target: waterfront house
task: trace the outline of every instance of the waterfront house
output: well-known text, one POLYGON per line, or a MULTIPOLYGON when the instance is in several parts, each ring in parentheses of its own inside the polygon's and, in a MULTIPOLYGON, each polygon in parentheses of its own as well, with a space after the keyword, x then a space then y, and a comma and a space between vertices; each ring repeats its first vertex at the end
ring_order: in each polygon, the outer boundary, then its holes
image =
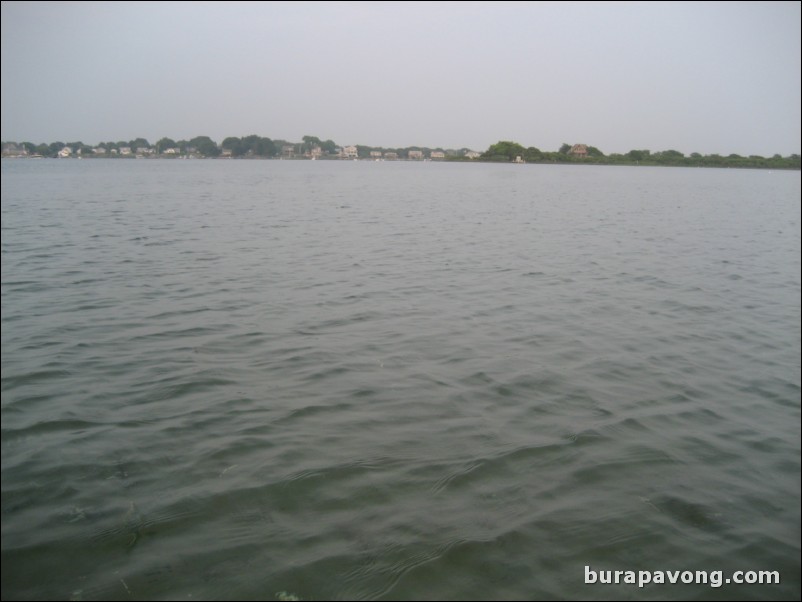
POLYGON ((588 150, 587 145, 583 144, 574 144, 568 153, 570 155, 579 158, 586 158, 588 155, 588 150))
POLYGON ((2 157, 26 157, 28 154, 27 150, 22 146, 19 146, 12 142, 7 142, 2 145, 2 157))

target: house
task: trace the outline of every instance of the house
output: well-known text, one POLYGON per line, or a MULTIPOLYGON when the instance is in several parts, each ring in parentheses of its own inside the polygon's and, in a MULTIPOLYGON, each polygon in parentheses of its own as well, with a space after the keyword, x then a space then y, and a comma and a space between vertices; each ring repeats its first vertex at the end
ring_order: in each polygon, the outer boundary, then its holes
POLYGON ((94 154, 97 155, 106 155, 107 151, 107 149, 103 147, 96 147, 92 149, 94 154))
POLYGON ((392 151, 389 151, 384 153, 384 159, 387 160, 396 160, 398 159, 398 155, 397 153, 392 151))
POLYGON ((371 150, 373 151, 370 151, 370 158, 373 159, 381 159, 383 154, 382 151, 375 150, 371 150))
POLYGON ((66 146, 57 152, 59 158, 66 158, 71 156, 72 154, 72 148, 66 146))
POLYGON ((287 144, 282 146, 282 156, 287 157, 293 157, 295 154, 295 146, 290 144, 287 144))
POLYGON ((119 154, 123 156, 129 156, 133 154, 132 149, 129 147, 125 146, 119 148, 119 154))
POLYGON ((358 158, 358 152, 357 147, 352 145, 353 146, 348 146, 344 147, 343 152, 343 157, 348 159, 349 157, 354 159, 358 158))
POLYGON ((441 160, 445 159, 445 153, 442 151, 432 151, 430 154, 430 158, 434 160, 437 159, 437 160, 441 160))
POLYGON ((317 159, 321 157, 323 153, 321 147, 319 146, 315 146, 311 149, 310 154, 312 159, 317 159))
POLYGON ((419 150, 409 150, 408 153, 408 159, 411 160, 422 160, 423 158, 423 151, 419 150))
POLYGON ((2 157, 24 157, 28 155, 27 150, 23 147, 19 146, 12 142, 2 144, 2 157))
POLYGON ((588 155, 588 150, 587 145, 583 144, 574 144, 569 151, 568 154, 575 157, 582 158, 586 158, 588 155))
POLYGON ((476 159, 480 157, 481 153, 474 151, 470 150, 472 151, 467 151, 464 156, 468 158, 469 159, 476 159))

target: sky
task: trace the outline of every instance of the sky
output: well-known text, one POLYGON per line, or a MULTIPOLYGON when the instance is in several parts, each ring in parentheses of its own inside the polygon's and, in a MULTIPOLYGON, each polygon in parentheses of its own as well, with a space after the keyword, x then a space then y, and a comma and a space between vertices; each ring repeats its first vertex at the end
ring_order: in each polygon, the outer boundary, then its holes
POLYGON ((748 155, 799 154, 802 108, 800 2, 322 2, 2 2, 2 141, 101 143, 142 137, 154 144, 161 136, 179 140, 206 134, 219 143, 224 137, 254 134, 296 142, 307 134, 344 144, 390 147, 420 146, 482 150, 501 139, 555 151, 562 143, 594 145, 607 154, 638 149, 748 155))

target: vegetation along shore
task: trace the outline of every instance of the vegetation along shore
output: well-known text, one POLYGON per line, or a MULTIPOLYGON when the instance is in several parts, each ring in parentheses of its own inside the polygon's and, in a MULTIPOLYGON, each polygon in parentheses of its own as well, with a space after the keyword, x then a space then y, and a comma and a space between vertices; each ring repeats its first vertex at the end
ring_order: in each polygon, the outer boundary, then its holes
POLYGON ((104 142, 94 146, 78 142, 57 142, 36 144, 29 142, 2 142, 2 158, 171 158, 180 159, 219 158, 230 159, 237 158, 335 160, 376 160, 502 162, 551 164, 556 163, 582 164, 757 168, 770 169, 800 169, 800 154, 794 154, 784 157, 778 154, 768 157, 756 155, 743 156, 736 154, 722 155, 716 154, 704 155, 694 152, 688 155, 676 150, 653 151, 645 149, 635 149, 623 154, 606 154, 593 145, 564 143, 557 151, 543 151, 533 146, 527 147, 512 141, 498 141, 483 152, 467 148, 453 149, 418 147, 391 148, 362 145, 341 146, 330 140, 322 140, 314 136, 304 136, 301 142, 292 142, 251 135, 243 137, 227 137, 219 144, 207 136, 200 136, 187 140, 160 139, 153 145, 143 138, 128 141, 104 142))

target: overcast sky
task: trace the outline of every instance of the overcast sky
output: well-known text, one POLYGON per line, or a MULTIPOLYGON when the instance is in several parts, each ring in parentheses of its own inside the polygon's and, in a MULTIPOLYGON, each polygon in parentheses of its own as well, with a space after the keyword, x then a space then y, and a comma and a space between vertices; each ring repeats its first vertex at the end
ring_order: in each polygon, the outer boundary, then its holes
POLYGON ((295 141, 307 134, 345 144, 485 149, 497 140, 512 140, 544 150, 556 150, 563 142, 592 144, 607 153, 639 149, 766 155, 800 153, 800 2, 403 3, 157 2, 26 3, 2 1, 2 140, 41 142, 80 141, 89 144, 145 137, 152 143, 164 136, 178 140, 206 134, 219 142, 226 136, 258 135, 295 141))

